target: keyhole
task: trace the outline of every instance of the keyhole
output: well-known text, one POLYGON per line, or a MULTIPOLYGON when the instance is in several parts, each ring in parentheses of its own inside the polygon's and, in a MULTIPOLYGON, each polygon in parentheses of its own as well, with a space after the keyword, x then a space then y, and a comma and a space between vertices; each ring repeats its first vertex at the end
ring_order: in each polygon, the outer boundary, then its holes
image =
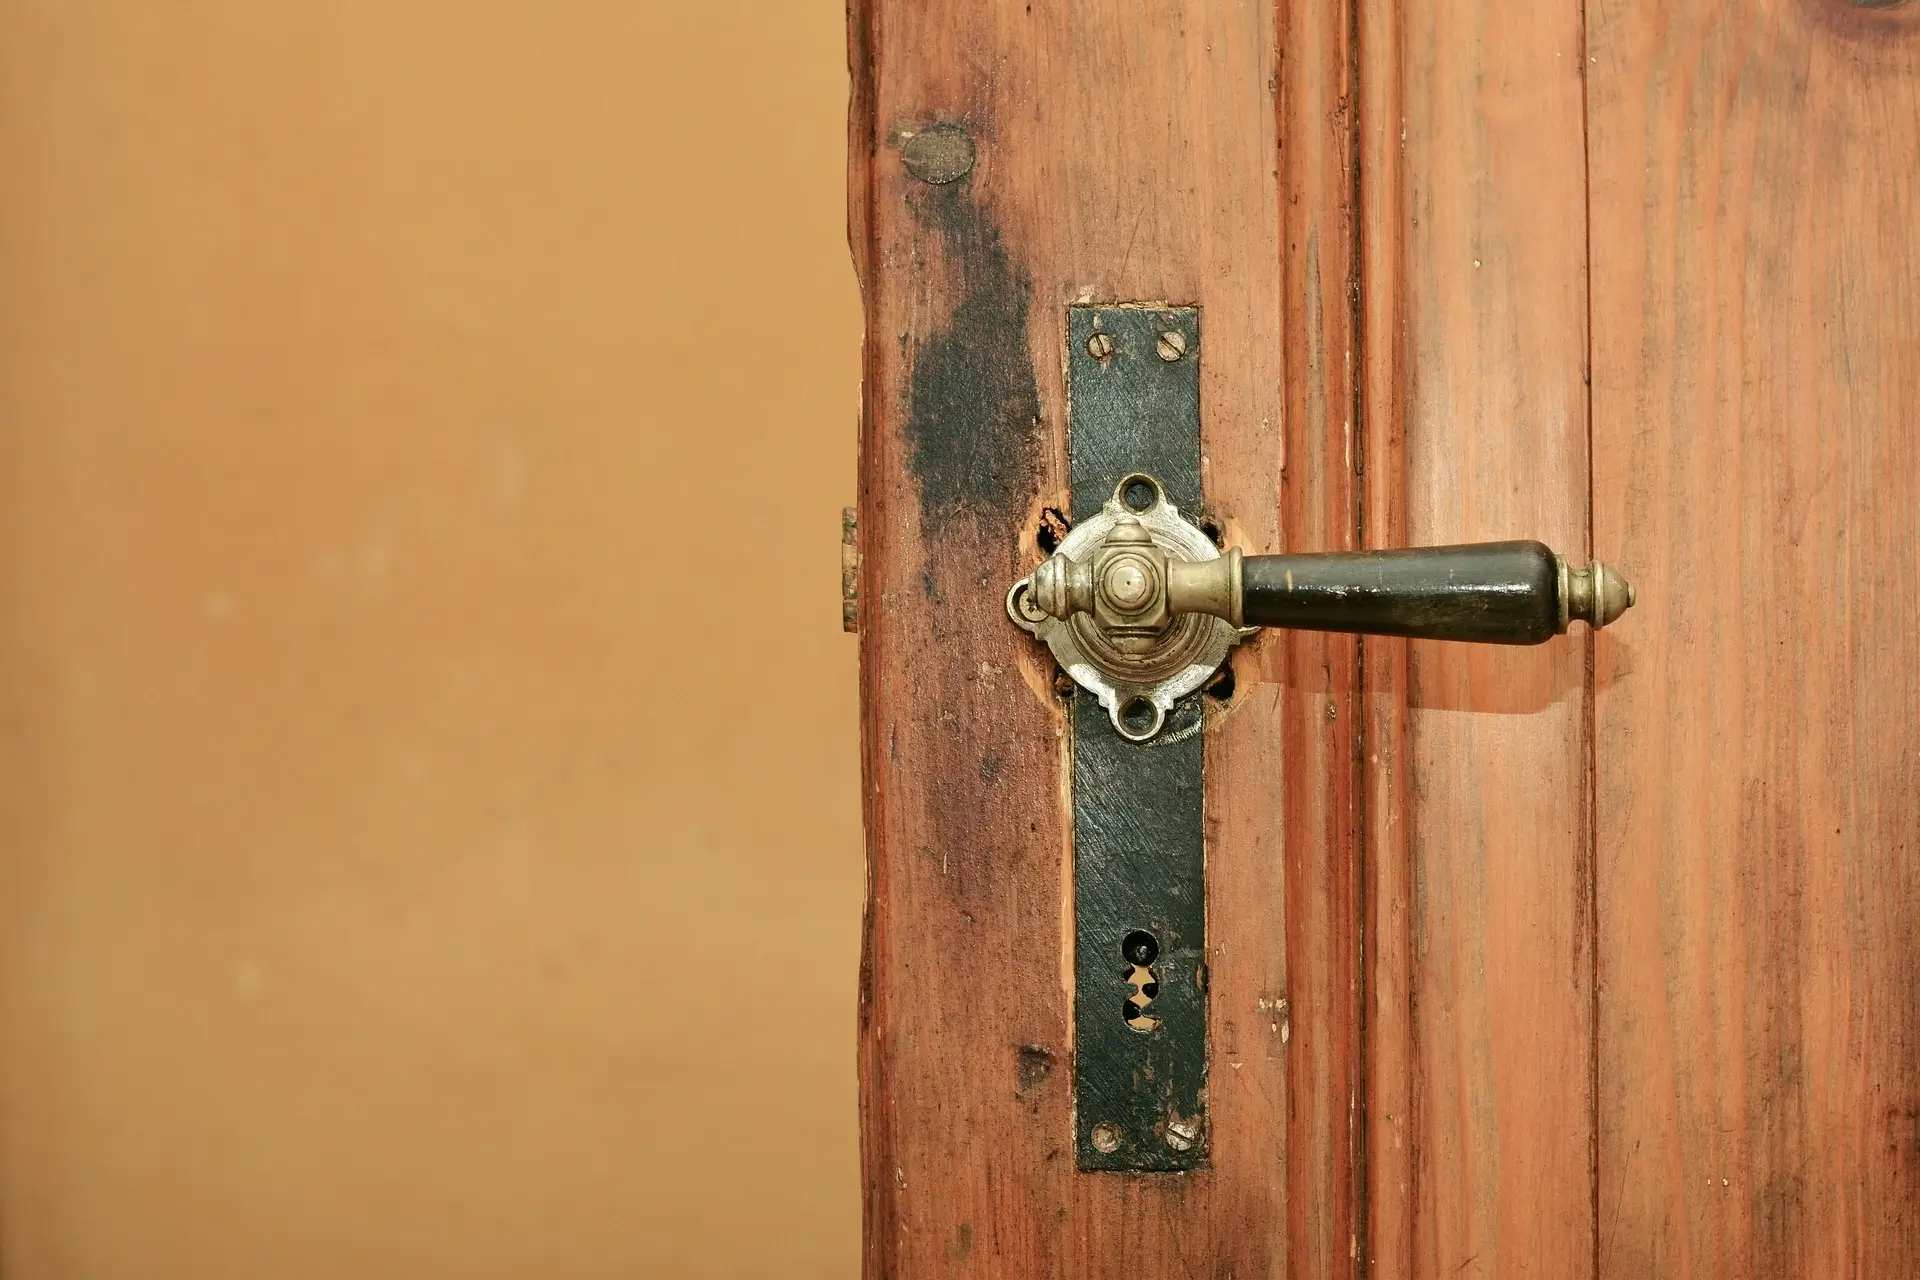
POLYGON ((1157 976, 1151 967, 1158 954, 1157 940, 1147 931, 1133 931, 1122 940, 1121 949, 1123 958, 1128 961, 1128 967, 1122 976, 1133 989, 1124 1001, 1123 1016, 1127 1025, 1136 1032, 1145 1033, 1156 1030, 1162 1021, 1146 1012, 1158 992, 1157 976))

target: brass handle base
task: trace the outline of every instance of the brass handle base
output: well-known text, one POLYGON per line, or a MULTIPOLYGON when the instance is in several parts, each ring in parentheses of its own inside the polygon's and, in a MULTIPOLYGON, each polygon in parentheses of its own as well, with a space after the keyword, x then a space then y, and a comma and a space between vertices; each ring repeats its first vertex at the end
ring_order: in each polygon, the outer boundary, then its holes
POLYGON ((1123 478, 1099 513, 1073 527, 1054 554, 1032 574, 1014 583, 1006 598, 1012 622, 1047 644, 1060 666, 1080 687, 1097 696, 1119 735, 1142 743, 1157 736, 1177 701, 1204 686, 1247 632, 1211 610, 1186 607, 1202 597, 1168 594, 1169 570, 1238 565, 1239 552, 1224 555, 1201 530, 1184 518, 1154 478, 1138 473, 1123 478))

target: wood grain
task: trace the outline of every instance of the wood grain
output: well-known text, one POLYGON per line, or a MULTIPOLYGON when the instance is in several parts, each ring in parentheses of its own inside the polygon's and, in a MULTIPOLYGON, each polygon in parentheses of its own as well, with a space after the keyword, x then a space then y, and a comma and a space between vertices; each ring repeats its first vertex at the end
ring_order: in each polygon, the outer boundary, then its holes
POLYGON ((1598 651, 1597 740, 1600 957, 1599 1248, 1602 1275, 1628 1277, 1910 1276, 1920 1272, 1920 782, 1920 429, 1920 12, 1784 0, 1667 0, 1591 10, 1595 537, 1638 577, 1640 608, 1598 651))
MULTIPOLYGON (((1287 828, 1287 948, 1291 1026, 1288 1229, 1294 1276, 1319 1278, 1357 1273, 1364 1195, 1359 1152, 1363 1144, 1360 949, 1359 644, 1350 636, 1281 631, 1269 639, 1281 652, 1287 695, 1280 704, 1287 766, 1280 787, 1287 828)), ((1351 4, 1288 0, 1278 8, 1282 70, 1279 115, 1284 353, 1281 382, 1286 426, 1286 466, 1281 495, 1284 543, 1294 551, 1352 550, 1358 535, 1358 339, 1356 305, 1358 225, 1353 176, 1355 57, 1351 4)))
MULTIPOLYGON (((1364 1158, 1366 1171, 1364 1256, 1371 1275, 1413 1277, 1416 1200, 1413 914, 1415 874, 1411 856, 1408 765, 1409 675, 1407 641, 1382 637, 1362 640, 1362 841, 1358 861, 1362 873, 1364 1158)), ((1408 215, 1402 160, 1404 21, 1400 0, 1374 0, 1359 7, 1355 54, 1359 92, 1354 162, 1359 208, 1362 471, 1359 520, 1364 546, 1408 546, 1404 390, 1409 353, 1405 290, 1408 215)))
MULTIPOLYGON (((1591 1275, 1591 916, 1585 644, 1579 635, 1525 651, 1427 643, 1368 642, 1369 918, 1373 923, 1369 1041, 1375 1235, 1380 1275, 1591 1275)), ((1377 545, 1537 537, 1578 561, 1587 545, 1586 312, 1581 30, 1577 6, 1499 0, 1443 5, 1406 0, 1362 23, 1368 391, 1368 541, 1377 545)))
POLYGON ((1275 176, 1276 25, 1271 6, 1220 0, 1149 9, 1120 0, 1098 3, 869 0, 852 14, 856 72, 855 258, 864 260, 868 337, 862 459, 862 645, 871 883, 862 1004, 862 1087, 868 1276, 1277 1276, 1287 1271, 1286 1183, 1315 1173, 1289 1161, 1285 853, 1294 836, 1281 798, 1287 669, 1281 644, 1262 639, 1236 657, 1237 693, 1207 729, 1212 1169, 1178 1178, 1075 1174, 1071 1134, 1065 724, 1049 661, 1003 616, 1004 587, 1041 558, 1034 540, 1045 506, 1066 507, 1062 333, 1070 301, 1161 300, 1204 308, 1201 400, 1208 506, 1232 539, 1251 550, 1279 547, 1282 432, 1279 184, 1275 176), (899 145, 935 121, 961 124, 978 144, 969 176, 941 187, 908 176, 899 145))

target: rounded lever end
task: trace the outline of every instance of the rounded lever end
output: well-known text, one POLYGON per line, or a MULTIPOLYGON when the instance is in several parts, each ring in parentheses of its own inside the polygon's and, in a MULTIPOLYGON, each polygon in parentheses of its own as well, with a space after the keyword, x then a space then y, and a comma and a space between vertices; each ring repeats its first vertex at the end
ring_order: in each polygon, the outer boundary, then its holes
POLYGON ((1567 578, 1567 612, 1569 617, 1585 621, 1595 629, 1603 628, 1616 620, 1636 603, 1635 588, 1616 570, 1606 564, 1596 561, 1587 568, 1570 572, 1567 578))

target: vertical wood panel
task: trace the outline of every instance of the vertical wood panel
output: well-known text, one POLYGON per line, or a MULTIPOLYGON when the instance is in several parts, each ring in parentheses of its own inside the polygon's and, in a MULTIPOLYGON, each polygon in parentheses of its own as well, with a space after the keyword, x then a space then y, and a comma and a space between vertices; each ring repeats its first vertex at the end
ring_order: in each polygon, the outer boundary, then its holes
POLYGON ((1920 749, 1920 250, 1920 12, 1793 0, 1670 0, 1592 10, 1595 535, 1639 580, 1637 614, 1598 650, 1597 742, 1600 941, 1600 1257, 1605 1276, 1908 1276, 1920 1271, 1920 1158, 1920 749))
MULTIPOLYGON (((1383 871, 1390 870, 1397 787, 1404 786, 1412 872, 1410 1013, 1414 1273, 1421 1275, 1590 1275, 1592 1267, 1591 1092, 1591 917, 1585 637, 1580 631, 1529 651, 1418 642, 1407 647, 1408 716, 1399 777, 1372 776, 1383 871)), ((1397 317, 1370 316, 1370 336, 1397 322, 1400 352, 1368 350, 1375 369, 1393 359, 1402 404, 1377 434, 1404 429, 1406 535, 1413 544, 1536 536, 1578 561, 1587 545, 1586 311, 1581 27, 1577 5, 1498 0, 1445 5, 1401 4, 1398 120, 1370 120, 1374 164, 1399 149, 1400 172, 1376 191, 1402 211, 1396 250, 1371 245, 1369 262, 1396 274, 1397 317)), ((1374 745, 1394 744, 1389 700, 1374 745)), ((1376 40, 1368 47, 1388 62, 1394 48, 1376 40)), ((1394 646, 1372 649, 1390 666, 1394 646)), ((1386 306, 1376 285, 1369 307, 1386 306)))
MULTIPOLYGON (((1279 782, 1288 824, 1287 869, 1290 1058, 1289 1217, 1292 1275, 1320 1279, 1357 1271, 1364 1190, 1361 1181, 1360 851, 1357 740, 1360 731, 1358 645, 1351 636, 1293 632, 1272 636, 1282 651, 1288 697, 1283 700, 1286 772, 1279 782)), ((1357 379, 1360 373, 1355 316, 1357 225, 1353 177, 1355 58, 1352 5, 1321 0, 1290 0, 1280 6, 1281 88, 1279 122, 1285 357, 1281 372, 1287 463, 1281 495, 1284 543, 1291 550, 1345 550, 1356 545, 1357 379)))
MULTIPOLYGON (((1413 990, 1413 869, 1410 844, 1407 743, 1409 677, 1407 641, 1371 636, 1363 641, 1363 841, 1358 860, 1363 870, 1365 1128, 1367 1259, 1372 1274, 1383 1277, 1413 1277, 1416 1192, 1413 990)), ((1362 473, 1360 525, 1366 547, 1385 548, 1408 546, 1405 431, 1407 339, 1405 290, 1407 216, 1402 156, 1404 17, 1400 0, 1368 0, 1359 6, 1357 36, 1359 94, 1356 156, 1360 213, 1362 400, 1362 473)))
POLYGON ((1071 1132, 1065 726, 1049 659, 1003 616, 1004 587, 1041 558, 1034 538, 1044 505, 1065 506, 1062 311, 1073 300, 1160 300, 1203 307, 1202 410, 1208 504, 1230 538, 1253 551, 1280 545, 1280 216, 1275 164, 1276 20, 1271 4, 1216 0, 1169 8, 1107 3, 870 0, 854 14, 855 47, 871 50, 871 113, 855 151, 871 157, 853 199, 864 200, 868 346, 862 494, 865 723, 872 883, 862 1013, 863 1144, 868 1192, 868 1276, 1274 1276, 1286 1272, 1287 1000, 1283 859, 1294 834, 1281 803, 1284 649, 1268 637, 1236 655, 1237 693, 1207 727, 1212 1169, 1180 1178, 1075 1174, 1071 1132), (963 125, 979 147, 972 174, 942 187, 909 177, 900 150, 908 136, 939 120, 963 125))

